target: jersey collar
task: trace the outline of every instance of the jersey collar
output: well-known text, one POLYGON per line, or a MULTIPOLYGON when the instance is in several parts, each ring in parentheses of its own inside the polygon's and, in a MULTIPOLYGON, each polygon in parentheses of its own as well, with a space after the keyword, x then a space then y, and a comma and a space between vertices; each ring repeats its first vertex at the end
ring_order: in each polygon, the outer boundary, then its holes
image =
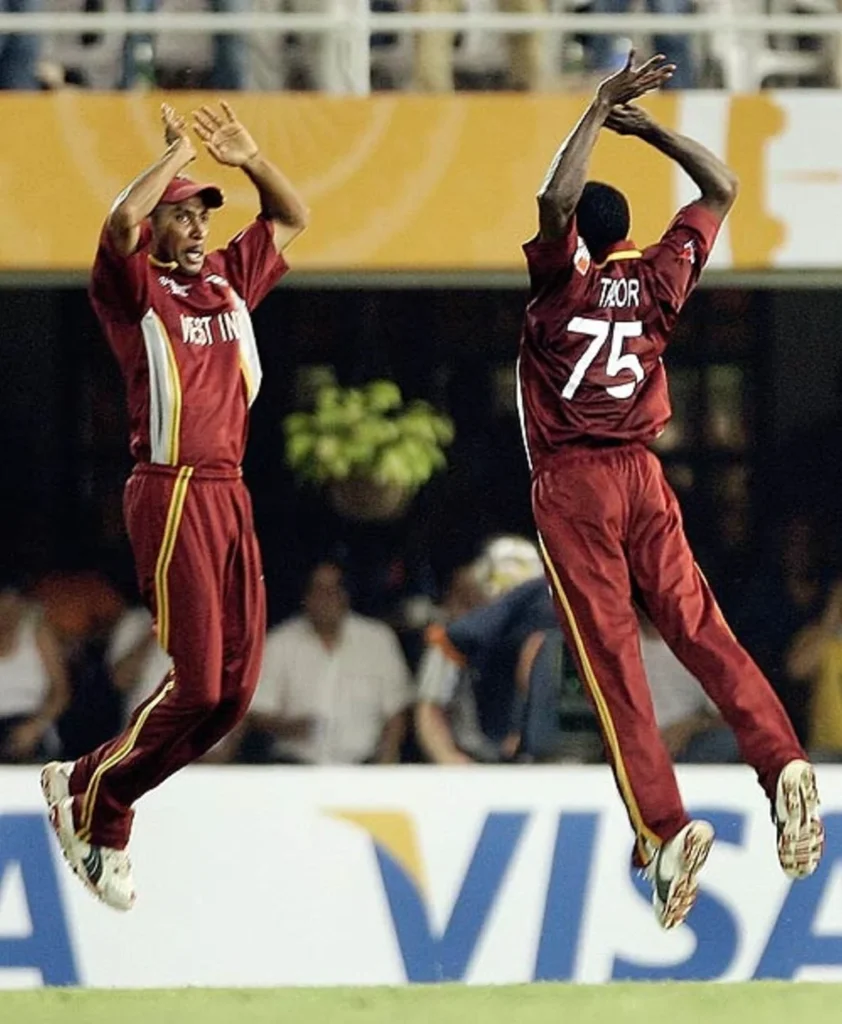
POLYGON ((610 247, 600 263, 596 264, 599 268, 611 262, 615 262, 620 260, 637 259, 642 258, 642 252, 638 249, 633 241, 627 239, 616 243, 610 247))
POLYGON ((177 261, 167 262, 159 260, 153 255, 151 253, 148 257, 150 265, 158 269, 178 270, 178 265, 177 261))

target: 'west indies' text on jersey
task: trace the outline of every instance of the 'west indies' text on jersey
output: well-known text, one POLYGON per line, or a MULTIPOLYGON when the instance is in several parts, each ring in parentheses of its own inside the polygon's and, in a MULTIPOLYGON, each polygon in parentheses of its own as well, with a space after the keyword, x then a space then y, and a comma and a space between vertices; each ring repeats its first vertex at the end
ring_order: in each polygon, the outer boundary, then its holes
POLYGON ((202 467, 237 467, 242 461, 247 433, 248 409, 258 393, 262 375, 250 313, 288 268, 276 251, 271 222, 260 217, 223 249, 209 252, 199 275, 184 274, 174 265, 160 263, 150 254, 150 229, 145 225, 137 250, 126 258, 115 249, 107 229, 103 231, 91 276, 91 301, 126 381, 132 456, 141 462, 202 467))
POLYGON ((530 291, 518 361, 519 404, 530 462, 536 467, 564 445, 582 443, 650 442, 661 433, 671 413, 662 356, 682 307, 696 285, 716 238, 720 222, 707 208, 697 202, 681 210, 659 243, 640 253, 631 241, 616 245, 601 265, 594 264, 578 235, 575 218, 571 219, 564 236, 556 241, 531 240, 524 247, 530 273, 530 291))

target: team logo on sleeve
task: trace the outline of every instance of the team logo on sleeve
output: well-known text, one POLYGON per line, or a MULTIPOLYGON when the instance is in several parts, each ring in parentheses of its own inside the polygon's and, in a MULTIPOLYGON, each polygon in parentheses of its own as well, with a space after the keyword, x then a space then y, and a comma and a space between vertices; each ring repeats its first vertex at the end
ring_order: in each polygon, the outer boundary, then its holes
POLYGON ((696 261, 696 251, 695 242, 692 240, 688 240, 683 247, 680 255, 680 259, 688 262, 692 265, 694 265, 696 261))
POLYGON ((169 277, 162 275, 158 277, 160 284, 169 290, 171 294, 177 297, 188 297, 190 286, 180 284, 169 277))
POLYGON ((584 276, 590 267, 591 261, 591 257, 585 244, 580 237, 578 241, 578 246, 574 258, 574 267, 579 274, 584 276))

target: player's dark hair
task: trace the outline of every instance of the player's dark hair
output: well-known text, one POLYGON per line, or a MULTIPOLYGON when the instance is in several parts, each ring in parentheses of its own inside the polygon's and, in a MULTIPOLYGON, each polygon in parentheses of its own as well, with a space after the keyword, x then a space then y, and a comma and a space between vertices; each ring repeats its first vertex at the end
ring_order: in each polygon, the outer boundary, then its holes
POLYGON ((584 241, 591 256, 597 259, 611 246, 628 237, 630 226, 630 210, 626 198, 619 190, 605 183, 591 181, 586 184, 576 209, 578 233, 584 241))

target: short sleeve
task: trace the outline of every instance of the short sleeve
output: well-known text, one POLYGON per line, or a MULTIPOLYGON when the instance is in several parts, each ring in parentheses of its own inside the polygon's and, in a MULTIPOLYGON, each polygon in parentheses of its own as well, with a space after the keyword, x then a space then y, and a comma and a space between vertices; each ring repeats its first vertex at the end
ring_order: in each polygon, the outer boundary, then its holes
POLYGON ((107 224, 102 229, 92 271, 89 291, 93 304, 114 320, 121 322, 136 322, 146 310, 148 294, 150 228, 148 224, 142 225, 139 245, 132 254, 125 256, 116 249, 107 224))
POLYGON ((381 698, 382 702, 381 711, 385 718, 389 718, 406 708, 412 701, 409 670, 396 636, 389 630, 389 634, 384 636, 383 678, 384 682, 381 698))
POLYGON ((234 238, 222 252, 228 281, 234 289, 244 300, 249 310, 254 309, 288 270, 288 266, 283 256, 277 252, 272 224, 268 218, 260 217, 234 238))
POLYGON ((455 694, 462 668, 438 646, 430 645, 425 649, 417 674, 417 696, 419 701, 445 707, 450 703, 455 694))
POLYGON ((551 283, 568 275, 573 268, 579 247, 578 231, 575 216, 570 218, 564 234, 561 238, 549 241, 542 240, 537 236, 523 245, 523 250, 526 258, 532 293, 543 290, 551 283))
POLYGON ((697 202, 684 207, 676 216, 659 243, 646 251, 645 258, 655 270, 658 299, 670 314, 677 315, 696 286, 713 249, 721 224, 720 219, 701 203, 697 202))
POLYGON ((282 631, 267 636, 261 673, 249 711, 260 714, 282 714, 285 697, 285 685, 289 661, 289 642, 291 638, 282 631))

